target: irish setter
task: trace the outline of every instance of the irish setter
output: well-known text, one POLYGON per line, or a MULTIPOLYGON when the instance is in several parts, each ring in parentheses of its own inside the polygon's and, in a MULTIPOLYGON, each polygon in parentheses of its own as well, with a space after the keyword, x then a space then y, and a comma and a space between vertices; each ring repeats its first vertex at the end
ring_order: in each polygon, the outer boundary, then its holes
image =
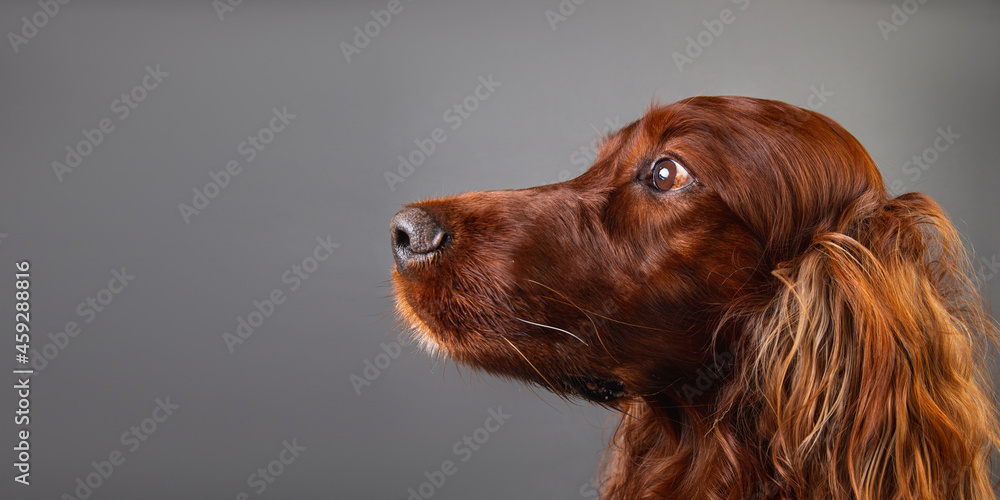
POLYGON ((990 458, 999 441, 994 403, 984 358, 996 331, 957 233, 936 202, 918 192, 889 197, 874 162, 853 135, 824 115, 775 101, 741 97, 697 97, 650 109, 645 116, 604 139, 593 166, 574 180, 526 189, 468 193, 409 204, 392 219, 393 282, 399 315, 427 351, 496 375, 536 384, 563 396, 582 398, 621 411, 620 421, 602 466, 601 488, 604 499, 945 499, 993 499, 990 458))

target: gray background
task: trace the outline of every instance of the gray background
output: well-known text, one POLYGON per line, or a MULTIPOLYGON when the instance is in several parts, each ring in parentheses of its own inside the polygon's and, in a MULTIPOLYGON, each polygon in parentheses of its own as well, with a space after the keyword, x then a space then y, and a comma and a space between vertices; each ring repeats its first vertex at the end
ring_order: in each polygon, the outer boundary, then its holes
MULTIPOLYGON (((437 499, 581 498, 588 494, 609 429, 605 412, 432 361, 408 346, 358 394, 352 383, 396 336, 387 284, 391 260, 388 221, 404 202, 457 192, 546 184, 576 173, 597 131, 638 118, 654 98, 666 102, 701 93, 760 96, 817 107, 859 137, 898 191, 924 190, 944 205, 982 260, 981 277, 991 284, 1000 247, 997 161, 1000 3, 929 0, 885 39, 877 23, 893 15, 892 1, 751 1, 745 10, 731 0, 672 2, 588 0, 552 28, 545 11, 558 12, 560 1, 403 0, 403 8, 349 63, 341 50, 386 2, 243 2, 220 20, 210 0, 166 2, 71 1, 16 52, 7 36, 42 8, 33 0, 0 4, 0 145, 0 306, 5 324, 13 323, 14 261, 32 260, 33 349, 42 350, 72 320, 82 329, 31 381, 32 486, 16 485, 6 465, 0 498, 62 498, 115 449, 126 459, 90 496, 95 499, 228 498, 404 498, 446 459, 457 462, 457 472, 432 494, 437 499), (286 301, 231 355, 222 337, 277 287, 286 291, 286 301), (446 128, 447 140, 392 191, 383 176, 436 127, 446 128), (61 183, 51 167, 105 117, 116 127, 61 183), (233 159, 243 170, 187 224, 178 209, 233 159), (502 85, 455 131, 442 113, 474 92, 478 77, 491 75, 502 85), (123 267, 136 278, 89 324, 76 310, 123 267), (727 7, 736 19, 680 72, 673 57, 727 7), (294 291, 280 278, 327 236, 341 246, 294 291), (151 415, 157 397, 181 406, 133 453, 119 437, 151 415), (251 163, 237 149, 283 107, 296 116, 251 163), (141 82, 148 64, 170 73, 124 120, 112 110, 115 100, 141 82), (247 477, 277 458, 285 439, 307 448, 258 496, 247 477), (497 406, 513 416, 463 463, 453 443, 474 432, 497 406), (933 146, 939 126, 961 136, 924 171, 904 170, 904 162, 933 146)), ((10 372, 2 377, 2 463, 13 461, 15 396, 10 372)), ((0 346, 4 367, 15 368, 13 343, 7 335, 0 346)))

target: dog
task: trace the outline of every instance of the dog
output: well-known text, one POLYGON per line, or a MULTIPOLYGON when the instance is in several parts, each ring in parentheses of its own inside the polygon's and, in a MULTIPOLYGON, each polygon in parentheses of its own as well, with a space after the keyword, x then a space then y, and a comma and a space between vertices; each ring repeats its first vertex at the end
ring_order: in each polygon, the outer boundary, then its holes
POLYGON ((392 218, 393 290, 400 319, 427 352, 497 376, 535 384, 567 398, 581 398, 621 412, 601 469, 602 499, 958 499, 993 499, 989 460, 998 443, 996 411, 984 358, 997 333, 957 232, 937 203, 920 192, 889 196, 876 165, 856 138, 827 116, 777 101, 734 96, 700 96, 650 108, 642 118, 603 139, 593 166, 573 180, 526 189, 472 192, 409 204, 392 218))

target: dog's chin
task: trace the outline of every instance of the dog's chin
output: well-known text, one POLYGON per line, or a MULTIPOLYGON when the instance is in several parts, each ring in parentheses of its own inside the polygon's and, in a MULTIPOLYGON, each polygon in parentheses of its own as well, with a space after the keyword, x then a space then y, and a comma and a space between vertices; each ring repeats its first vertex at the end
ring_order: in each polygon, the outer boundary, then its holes
POLYGON ((626 396, 626 384, 617 378, 595 375, 543 375, 534 371, 524 373, 507 371, 499 366, 510 366, 509 360, 484 361, 481 357, 459 350, 450 349, 433 334, 416 333, 414 339, 423 351, 433 357, 443 358, 448 357, 463 365, 498 376, 534 384, 566 398, 577 397, 590 402, 605 405, 613 405, 618 400, 626 396))
POLYGON ((475 369, 536 384, 553 392, 566 397, 577 397, 598 404, 612 404, 626 395, 626 388, 623 382, 615 378, 590 374, 584 375, 579 374, 556 376, 546 376, 537 372, 532 365, 532 371, 525 374, 502 370, 502 366, 510 366, 509 360, 495 360, 491 361, 483 360, 484 356, 454 348, 442 339, 448 336, 435 331, 421 319, 412 306, 400 296, 396 307, 406 327, 412 332, 412 339, 427 355, 437 358, 449 358, 475 369))
POLYGON ((406 300, 402 295, 397 292, 397 297, 396 310, 405 328, 410 332, 411 338, 425 353, 432 357, 444 357, 449 355, 448 350, 444 343, 439 340, 433 331, 419 316, 414 309, 406 300))

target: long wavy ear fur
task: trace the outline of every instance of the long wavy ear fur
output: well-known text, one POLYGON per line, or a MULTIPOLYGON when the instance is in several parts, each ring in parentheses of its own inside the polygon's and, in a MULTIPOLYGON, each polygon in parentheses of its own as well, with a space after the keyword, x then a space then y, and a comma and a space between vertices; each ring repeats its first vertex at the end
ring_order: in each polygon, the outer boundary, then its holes
POLYGON ((916 499, 994 499, 988 457, 999 442, 994 405, 984 358, 996 331, 975 284, 959 236, 934 200, 915 192, 893 199, 859 201, 847 210, 832 230, 817 234, 806 252, 773 272, 781 284, 769 310, 749 326, 749 357, 740 375, 757 397, 759 437, 770 446, 761 451, 760 461, 770 464, 781 497, 800 499, 916 499))

